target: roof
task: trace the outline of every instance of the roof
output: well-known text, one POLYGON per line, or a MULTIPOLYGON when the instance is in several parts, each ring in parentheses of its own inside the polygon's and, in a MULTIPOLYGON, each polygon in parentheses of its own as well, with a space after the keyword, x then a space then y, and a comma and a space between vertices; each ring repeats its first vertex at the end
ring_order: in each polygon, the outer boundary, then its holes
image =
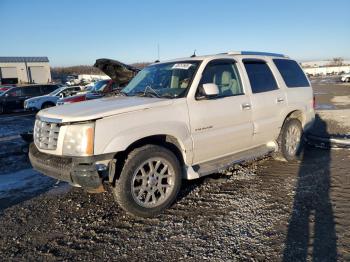
POLYGON ((3 63, 10 63, 27 62, 49 62, 49 61, 48 57, 0 57, 0 62, 3 63))
MULTIPOLYGON (((216 58, 222 58, 222 59, 235 57, 240 56, 247 57, 251 56, 260 57, 268 57, 285 58, 289 58, 289 57, 283 54, 273 53, 267 52, 247 51, 230 51, 228 52, 210 55, 196 56, 190 56, 192 57, 173 59, 159 62, 160 64, 163 63, 173 62, 184 61, 199 61, 207 59, 216 58)), ((155 64, 157 63, 152 63, 155 64)))

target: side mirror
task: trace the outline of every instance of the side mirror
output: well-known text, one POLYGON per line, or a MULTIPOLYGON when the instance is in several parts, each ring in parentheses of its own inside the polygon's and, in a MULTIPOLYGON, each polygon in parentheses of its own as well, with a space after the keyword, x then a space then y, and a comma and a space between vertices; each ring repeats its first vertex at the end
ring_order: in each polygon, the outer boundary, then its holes
POLYGON ((211 98, 215 97, 219 95, 219 89, 217 85, 213 83, 205 83, 207 84, 203 84, 203 86, 201 88, 201 93, 198 99, 203 100, 201 99, 211 98))

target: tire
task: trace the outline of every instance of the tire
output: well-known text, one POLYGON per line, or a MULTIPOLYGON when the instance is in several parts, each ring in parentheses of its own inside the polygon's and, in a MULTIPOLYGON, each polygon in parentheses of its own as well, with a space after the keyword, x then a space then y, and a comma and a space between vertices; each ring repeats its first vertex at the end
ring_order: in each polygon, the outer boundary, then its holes
POLYGON ((348 82, 350 82, 350 78, 346 78, 345 81, 346 82, 350 83, 348 82))
POLYGON ((303 145, 303 131, 301 123, 298 119, 296 119, 290 118, 292 119, 287 119, 282 128, 281 131, 278 141, 279 149, 278 156, 282 156, 285 160, 289 161, 293 161, 298 159, 300 154, 301 149, 303 145))
POLYGON ((182 175, 180 163, 176 156, 169 150, 160 146, 154 145, 146 145, 132 151, 128 156, 125 162, 119 178, 112 190, 116 200, 121 207, 127 212, 135 216, 146 217, 153 217, 159 215, 163 210, 167 208, 175 201, 181 186, 181 179, 182 175), (154 170, 158 172, 152 172, 154 170))
POLYGON ((44 103, 41 107, 41 109, 44 109, 49 108, 55 106, 55 104, 48 102, 44 103))

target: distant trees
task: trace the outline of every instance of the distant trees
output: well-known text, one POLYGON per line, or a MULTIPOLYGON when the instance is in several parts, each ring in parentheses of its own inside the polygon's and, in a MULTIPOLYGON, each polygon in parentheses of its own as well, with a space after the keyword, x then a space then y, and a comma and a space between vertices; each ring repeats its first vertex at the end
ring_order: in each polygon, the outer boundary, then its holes
POLYGON ((333 58, 330 62, 329 65, 335 66, 339 66, 343 65, 344 59, 341 57, 337 57, 333 58))

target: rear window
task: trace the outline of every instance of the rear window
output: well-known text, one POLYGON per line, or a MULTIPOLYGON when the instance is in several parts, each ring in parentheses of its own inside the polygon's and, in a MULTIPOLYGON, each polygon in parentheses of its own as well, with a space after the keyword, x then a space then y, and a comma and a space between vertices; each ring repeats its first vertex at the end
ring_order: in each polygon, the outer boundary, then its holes
POLYGON ((273 63, 274 62, 282 77, 287 87, 293 88, 294 87, 309 87, 309 83, 304 73, 296 61, 283 59, 273 59, 273 63))
POLYGON ((255 60, 245 59, 247 60, 243 60, 244 65, 247 72, 251 87, 253 93, 259 93, 271 91, 278 89, 278 86, 274 77, 269 67, 266 63, 265 61, 259 60, 255 60))

